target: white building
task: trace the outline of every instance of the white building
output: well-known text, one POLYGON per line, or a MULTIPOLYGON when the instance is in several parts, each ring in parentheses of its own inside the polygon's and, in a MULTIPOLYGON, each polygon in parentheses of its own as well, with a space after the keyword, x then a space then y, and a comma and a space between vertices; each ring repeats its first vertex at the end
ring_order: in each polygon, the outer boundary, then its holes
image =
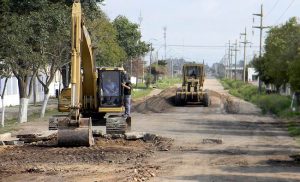
POLYGON ((251 83, 255 85, 258 85, 259 79, 258 74, 255 69, 256 68, 248 68, 248 83, 251 83))
MULTIPOLYGON (((12 75, 12 77, 8 79, 4 98, 4 102, 5 106, 10 106, 19 105, 19 100, 20 102, 19 95, 18 82, 16 77, 12 75)), ((33 88, 29 103, 33 103, 34 98, 33 93, 34 91, 36 96, 36 101, 39 102, 43 101, 44 97, 44 91, 42 86, 36 78, 35 83, 35 87, 33 88)), ((55 76, 54 81, 50 84, 49 88, 49 92, 50 96, 56 96, 56 90, 58 90, 63 87, 62 86, 61 81, 62 83, 61 75, 59 71, 58 71, 55 76)), ((2 92, 4 85, 4 83, 5 79, 0 79, 0 91, 2 92)), ((44 75, 39 75, 39 76, 43 81, 46 79, 44 75)), ((0 108, 2 108, 2 106, 0 103, 0 108)))

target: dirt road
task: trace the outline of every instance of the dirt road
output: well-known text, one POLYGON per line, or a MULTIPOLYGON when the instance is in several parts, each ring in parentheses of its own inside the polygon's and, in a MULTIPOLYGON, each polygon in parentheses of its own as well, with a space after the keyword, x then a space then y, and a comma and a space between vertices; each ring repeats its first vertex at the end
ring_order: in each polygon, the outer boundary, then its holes
MULTIPOLYGON (((176 107, 172 106, 172 97, 177 89, 168 89, 142 103, 135 106, 133 116, 133 130, 154 133, 164 137, 150 142, 145 142, 141 140, 133 141, 126 141, 122 139, 113 140, 102 138, 97 139, 97 145, 90 148, 70 148, 42 147, 31 145, 12 147, 0 147, 0 181, 202 181, 238 181, 300 181, 300 164, 290 159, 289 155, 295 152, 300 152, 300 149, 294 140, 290 137, 285 129, 284 124, 271 117, 261 115, 259 109, 249 103, 235 99, 234 100, 240 107, 238 114, 227 114, 224 110, 224 105, 219 94, 228 94, 215 79, 207 79, 205 83, 206 88, 212 90, 212 106, 208 108, 196 106, 176 107)), ((46 120, 23 125, 27 130, 46 127, 47 123, 46 120)))
MULTIPOLYGON (((289 154, 300 150, 295 141, 289 137, 282 123, 271 117, 261 115, 259 110, 253 105, 249 103, 235 99, 234 100, 239 103, 240 109, 240 113, 236 114, 225 114, 219 97, 212 97, 212 105, 210 108, 200 107, 170 107, 162 113, 134 114, 135 122, 134 129, 155 133, 175 139, 173 150, 166 152, 159 152, 156 158, 150 160, 154 164, 163 166, 164 173, 150 181, 153 181, 231 181, 300 181, 300 165, 289 158, 289 154), (221 139, 223 143, 221 144, 203 142, 203 139, 221 139)), ((214 79, 208 79, 205 84, 208 89, 213 90, 219 93, 226 94, 221 85, 214 79)))

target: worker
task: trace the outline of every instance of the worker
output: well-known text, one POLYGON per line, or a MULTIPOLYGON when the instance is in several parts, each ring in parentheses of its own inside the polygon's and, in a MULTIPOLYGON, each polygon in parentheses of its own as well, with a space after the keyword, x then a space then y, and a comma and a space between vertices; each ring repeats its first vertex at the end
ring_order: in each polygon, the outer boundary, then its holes
POLYGON ((130 117, 131 101, 131 93, 132 85, 128 75, 127 76, 125 83, 122 83, 122 85, 124 88, 124 97, 125 113, 123 115, 124 118, 130 117))
POLYGON ((118 95, 119 97, 119 88, 116 81, 110 77, 108 77, 107 80, 105 80, 103 88, 103 103, 105 103, 107 105, 117 105, 119 100, 118 95))
POLYGON ((118 86, 117 88, 116 82, 115 82, 109 77, 106 81, 104 85, 104 92, 105 96, 118 96, 119 91, 118 90, 118 86))

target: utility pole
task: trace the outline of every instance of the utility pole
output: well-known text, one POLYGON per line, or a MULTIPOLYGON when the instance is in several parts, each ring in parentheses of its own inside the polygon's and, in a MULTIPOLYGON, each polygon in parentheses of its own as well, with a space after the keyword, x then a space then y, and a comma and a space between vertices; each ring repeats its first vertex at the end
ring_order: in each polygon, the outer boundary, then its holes
MULTIPOLYGON (((144 83, 144 61, 142 56, 140 56, 142 63, 142 83, 144 83)), ((142 13, 140 10, 140 14, 138 19, 139 21, 139 30, 141 33, 141 25, 143 20, 142 13)), ((137 65, 137 67, 138 68, 139 68, 139 65, 137 65)), ((138 70, 139 69, 137 69, 137 74, 138 72, 138 70)), ((138 81, 138 78, 137 79, 138 81)))
POLYGON ((246 81, 246 63, 247 65, 246 60, 246 50, 247 44, 249 44, 252 42, 247 41, 247 29, 245 26, 245 32, 240 34, 242 36, 244 36, 244 41, 239 43, 245 44, 244 45, 244 57, 243 72, 243 80, 245 84, 246 81))
MULTIPOLYGON (((225 48, 225 53, 223 59, 224 59, 225 71, 225 78, 229 77, 228 76, 227 74, 228 68, 228 59, 227 61, 226 56, 229 56, 227 55, 227 51, 225 48)), ((226 45, 225 44, 225 46, 226 46, 226 45)))
POLYGON ((166 62, 167 54, 166 56, 167 52, 166 54, 167 50, 165 49, 167 49, 167 45, 166 41, 167 43, 166 37, 167 39, 167 32, 166 34, 167 28, 168 27, 165 27, 163 28, 164 32, 164 55, 165 57, 164 58, 166 62))
POLYGON ((152 43, 150 43, 150 66, 149 67, 150 71, 149 69, 150 77, 152 73, 151 72, 152 56, 152 43))
POLYGON ((229 39, 229 43, 228 56, 228 62, 229 70, 229 74, 228 74, 230 79, 232 79, 232 66, 231 68, 232 64, 232 55, 231 50, 232 52, 231 48, 234 46, 231 46, 231 43, 229 39))
MULTIPOLYGON (((260 18, 260 26, 253 26, 253 28, 261 29, 260 30, 260 43, 259 54, 259 58, 261 58, 262 54, 262 38, 263 30, 270 27, 266 26, 263 26, 263 4, 261 4, 261 12, 258 14, 252 14, 255 16, 259 16, 260 18)), ((261 79, 259 77, 259 93, 261 93, 261 89, 262 85, 261 79)))
POLYGON ((235 48, 232 50, 230 51, 235 52, 235 80, 237 80, 237 62, 236 64, 237 60, 237 53, 239 50, 237 48, 237 39, 234 45, 235 45, 235 48))

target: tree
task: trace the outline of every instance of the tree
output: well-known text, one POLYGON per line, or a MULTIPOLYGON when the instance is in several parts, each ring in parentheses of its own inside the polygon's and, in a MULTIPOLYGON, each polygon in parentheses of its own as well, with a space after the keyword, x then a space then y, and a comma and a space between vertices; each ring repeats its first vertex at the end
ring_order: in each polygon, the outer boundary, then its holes
POLYGON ((151 70, 151 72, 154 76, 154 80, 158 80, 158 77, 161 75, 166 75, 168 71, 167 66, 167 62, 164 60, 158 60, 158 63, 157 64, 153 64, 149 66, 151 70))
POLYGON ((141 41, 141 31, 140 33, 138 24, 133 23, 129 21, 126 17, 122 16, 119 16, 114 19, 113 24, 113 25, 117 31, 117 40, 120 46, 123 48, 126 53, 127 59, 131 59, 139 57, 144 55, 148 52, 150 51, 150 45, 143 41, 141 41))
POLYGON ((44 98, 41 110, 40 117, 44 117, 46 109, 47 104, 50 96, 49 93, 49 87, 53 80, 57 71, 64 65, 70 61, 70 51, 71 53, 70 40, 71 25, 70 14, 70 9, 66 6, 60 3, 49 3, 47 7, 44 8, 41 14, 43 20, 46 24, 46 27, 44 27, 48 33, 47 39, 45 43, 42 48, 43 59, 40 63, 39 68, 39 73, 43 73, 41 76, 45 76, 44 80, 37 74, 37 79, 43 87, 44 93, 44 98))
POLYGON ((46 25, 41 21, 39 11, 44 6, 46 1, 42 0, 42 1, 35 0, 21 1, 11 0, 13 1, 4 1, 6 9, 1 12, 0 27, 0 55, 3 59, 4 63, 8 65, 18 81, 20 102, 19 109, 19 122, 27 122, 27 115, 28 101, 32 91, 32 81, 35 77, 37 72, 39 63, 41 59, 41 48, 44 42, 44 38, 48 36, 42 27, 46 25))
POLYGON ((12 73, 10 71, 9 67, 6 65, 2 63, 0 65, 0 95, 2 102, 2 109, 1 126, 4 127, 5 125, 5 121, 4 123, 5 115, 5 106, 4 101, 6 88, 8 79, 10 78, 12 73), (2 84, 1 82, 4 78, 4 83, 2 88, 1 89, 2 84))
POLYGON ((292 18, 284 24, 279 26, 272 27, 268 33, 265 43, 266 43, 265 48, 265 55, 261 58, 256 58, 254 61, 254 65, 256 69, 259 73, 261 80, 267 83, 274 84, 278 92, 281 86, 285 86, 289 81, 288 67, 291 61, 294 60, 297 55, 297 50, 299 46, 299 41, 300 29, 298 24, 296 18, 292 18))
POLYGON ((115 29, 109 21, 107 17, 101 12, 97 13, 99 14, 94 15, 98 17, 97 19, 87 20, 87 24, 88 28, 91 33, 91 37, 93 45, 97 48, 94 51, 97 65, 100 66, 120 66, 125 59, 126 58, 126 54, 122 48, 119 45, 116 38, 117 34, 116 30, 115 29))

